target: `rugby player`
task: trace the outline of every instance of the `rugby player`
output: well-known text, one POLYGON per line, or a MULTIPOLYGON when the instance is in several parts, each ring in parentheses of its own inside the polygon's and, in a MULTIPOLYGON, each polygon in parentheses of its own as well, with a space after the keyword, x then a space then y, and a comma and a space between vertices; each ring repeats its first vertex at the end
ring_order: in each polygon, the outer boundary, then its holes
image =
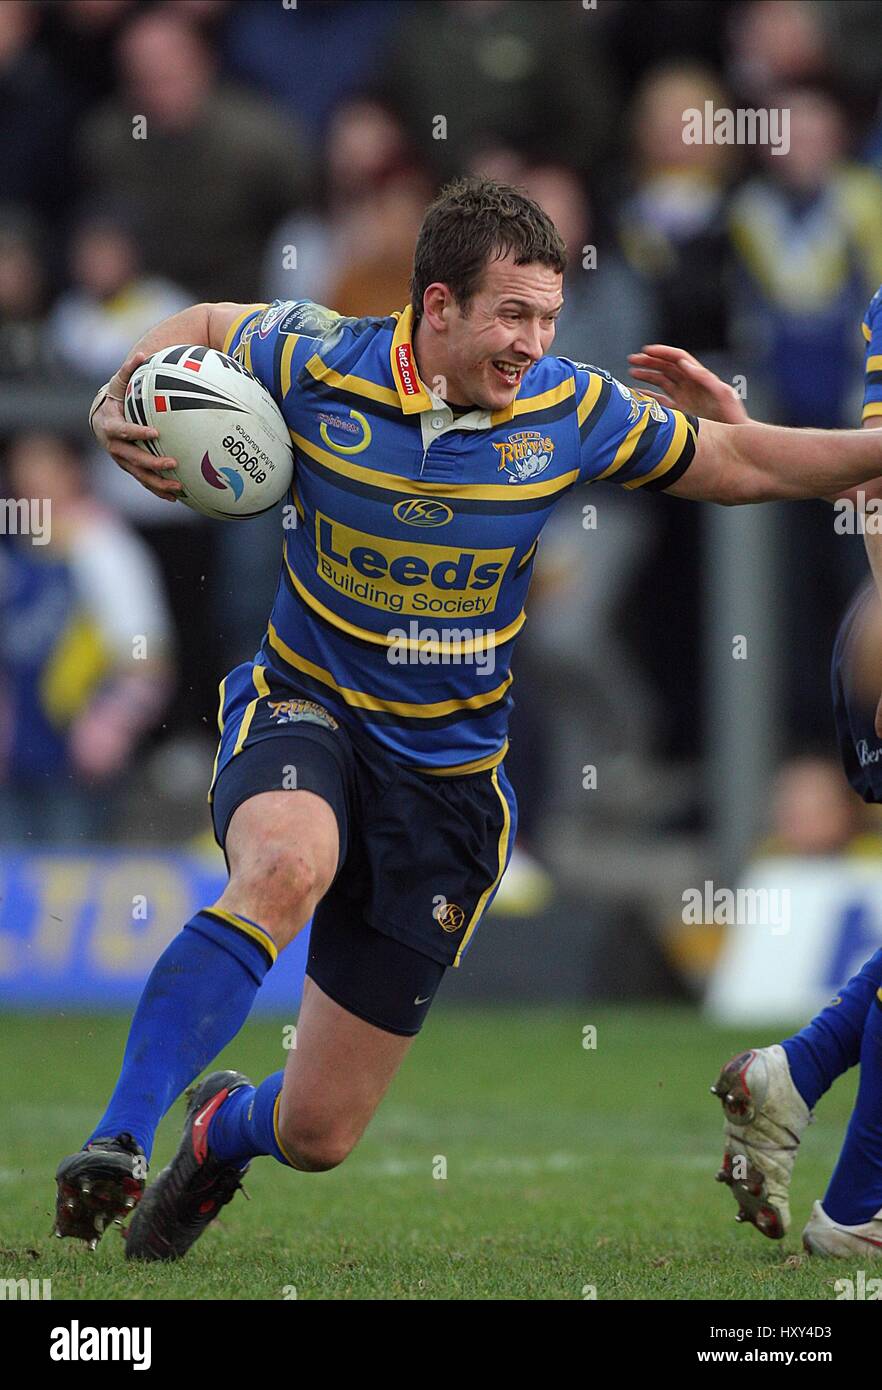
MULTIPOLYGON (((816 1200, 801 1239, 807 1251, 833 1258, 882 1258, 882 954, 881 948, 803 1030, 775 1045, 743 1051, 725 1063, 711 1089, 723 1104, 725 1149, 717 1180, 729 1186, 738 1204, 737 1220, 750 1223, 771 1239, 783 1238, 790 1225, 789 1188, 801 1138, 817 1103, 840 1074, 860 1064, 859 1087, 844 1143, 823 1200, 816 1200)), ((882 477, 861 488, 833 494, 829 500, 847 499, 858 512, 866 509, 864 539, 872 577, 850 601, 833 644, 831 678, 837 737, 844 770, 852 787, 869 803, 882 804, 882 535, 878 520, 882 506, 882 477)), ((657 345, 631 356, 632 372, 665 407, 675 405, 737 426, 750 419, 735 391, 687 353, 657 345)), ((865 345, 865 385, 862 424, 867 430, 882 427, 882 287, 872 298, 862 329, 865 345)))
POLYGON ((355 1146, 416 1036, 447 968, 458 966, 496 892, 514 843, 517 805, 504 771, 512 647, 520 626, 539 534, 556 501, 576 484, 604 482, 728 504, 826 495, 882 473, 882 439, 859 431, 830 432, 702 421, 621 384, 601 369, 551 355, 565 263, 564 243, 543 210, 515 188, 476 177, 449 185, 427 211, 417 239, 409 305, 386 316, 350 320, 311 302, 198 304, 149 330, 92 405, 93 432, 113 459, 152 492, 173 502, 178 487, 136 443, 157 433, 125 422, 121 401, 132 371, 149 354, 174 344, 197 344, 231 353, 270 389, 286 419, 297 456, 292 498, 299 524, 285 530, 277 596, 258 653, 221 682, 219 745, 210 795, 215 832, 230 875, 220 899, 196 913, 158 959, 137 1006, 115 1091, 82 1150, 59 1165, 56 1232, 93 1242, 135 1206, 125 1245, 130 1259, 180 1258, 235 1193, 250 1162, 261 1154, 306 1173, 335 1168, 355 1146), (145 1192, 144 1173, 158 1123, 176 1098, 240 1031, 268 968, 311 917, 312 929, 296 1042, 285 1067, 256 1084, 237 1071, 212 1072, 192 1089, 179 1151, 145 1192), (466 629, 465 658, 452 662, 450 631, 466 629), (391 633, 395 641, 413 660, 389 662, 391 633))

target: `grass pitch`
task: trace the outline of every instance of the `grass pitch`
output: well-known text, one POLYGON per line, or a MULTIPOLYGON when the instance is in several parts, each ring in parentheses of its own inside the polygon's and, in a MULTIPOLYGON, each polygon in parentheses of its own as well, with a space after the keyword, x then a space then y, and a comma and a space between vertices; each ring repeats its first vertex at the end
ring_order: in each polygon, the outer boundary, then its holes
MULTIPOLYGON (((713 1178, 721 1153, 721 1107, 707 1092, 721 1061, 742 1047, 775 1041, 781 1033, 715 1030, 690 1009, 586 1007, 579 1010, 436 1008, 360 1146, 345 1164, 329 1174, 293 1174, 267 1158, 256 1161, 245 1181, 252 1202, 237 1198, 182 1262, 169 1266, 127 1266, 118 1230, 109 1231, 94 1254, 78 1243, 51 1238, 55 1164, 82 1144, 115 1080, 129 1019, 114 1015, 5 1015, 0 1022, 0 1065, 4 1094, 0 1132, 0 1278, 51 1279, 53 1299, 381 1299, 385 1300, 582 1299, 594 1288, 598 1299, 835 1299, 834 1280, 856 1273, 850 1262, 812 1260, 801 1253, 800 1234, 814 1198, 822 1196, 844 1132, 858 1072, 842 1079, 820 1105, 795 1168, 792 1232, 777 1244, 734 1222, 735 1202, 713 1178), (586 1022, 597 1028, 596 1049, 582 1047, 586 1022)), ((240 1068, 257 1080, 283 1064, 282 1023, 252 1022, 215 1064, 240 1068)), ((160 1129, 152 1171, 167 1160, 178 1143, 183 1106, 179 1101, 160 1129)))

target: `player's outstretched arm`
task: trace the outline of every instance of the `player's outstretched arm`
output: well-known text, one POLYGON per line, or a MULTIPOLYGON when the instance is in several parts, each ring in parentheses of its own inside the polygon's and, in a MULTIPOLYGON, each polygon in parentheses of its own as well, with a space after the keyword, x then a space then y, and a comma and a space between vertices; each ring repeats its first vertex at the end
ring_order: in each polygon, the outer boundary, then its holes
POLYGON ((121 367, 97 394, 90 410, 90 425, 97 440, 119 466, 136 478, 152 494, 173 502, 181 489, 180 484, 164 476, 164 471, 174 467, 175 459, 155 458, 138 446, 138 440, 158 437, 158 430, 133 424, 125 419, 123 404, 126 386, 137 367, 155 352, 178 343, 206 346, 222 350, 230 327, 249 307, 227 301, 215 304, 202 303, 170 316, 144 334, 121 367))
POLYGON ((664 405, 698 415, 702 421, 694 459, 684 475, 667 489, 669 494, 730 504, 818 497, 833 500, 862 485, 869 496, 882 495, 882 478, 882 444, 868 441, 861 430, 841 431, 787 428, 767 425, 751 420, 735 390, 681 348, 651 344, 629 358, 632 363, 631 375, 656 389, 647 391, 664 405))
POLYGON ((673 495, 734 505, 779 500, 827 498, 882 475, 882 437, 865 430, 794 429, 749 421, 737 426, 704 419, 701 424, 696 450, 690 467, 667 491, 673 495))

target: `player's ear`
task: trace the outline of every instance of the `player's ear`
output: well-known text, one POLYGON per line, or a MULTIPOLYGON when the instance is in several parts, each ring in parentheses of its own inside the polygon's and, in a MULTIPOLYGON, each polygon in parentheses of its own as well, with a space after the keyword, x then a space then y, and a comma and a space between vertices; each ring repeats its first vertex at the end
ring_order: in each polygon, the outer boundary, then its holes
POLYGON ((424 293, 423 304, 423 315, 436 332, 445 332, 449 324, 451 308, 455 301, 448 287, 441 282, 431 284, 424 293))

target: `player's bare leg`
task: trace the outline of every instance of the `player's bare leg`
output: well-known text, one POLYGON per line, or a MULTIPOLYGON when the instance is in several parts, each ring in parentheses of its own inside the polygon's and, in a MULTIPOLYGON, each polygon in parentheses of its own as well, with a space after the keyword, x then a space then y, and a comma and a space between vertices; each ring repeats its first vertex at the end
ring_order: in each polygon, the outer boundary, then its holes
MULTIPOLYGON (((414 1039, 375 1027, 336 1004, 307 976, 300 1010, 295 1046, 289 1054, 278 1110, 279 1138, 292 1165, 308 1171, 335 1167, 356 1145, 414 1039)), ((309 792, 270 792, 249 799, 232 815, 226 841, 231 873, 229 885, 216 905, 258 920, 272 936, 280 950, 301 930, 333 878, 338 857, 338 832, 335 818, 327 802, 309 792)))
POLYGON ((142 1197, 155 1128, 175 1099, 231 1040, 245 1021, 260 983, 278 950, 304 925, 335 871, 338 851, 337 820, 324 800, 305 791, 267 793, 244 803, 232 818, 236 823, 230 839, 233 872, 230 884, 215 907, 200 910, 163 952, 146 983, 133 1019, 119 1080, 101 1118, 81 1150, 62 1160, 57 1169, 56 1234, 81 1239, 93 1247, 110 1224, 121 1224, 142 1197))
POLYGON ((230 869, 229 883, 214 906, 259 922, 281 952, 303 927, 335 875, 339 850, 339 834, 333 811, 324 799, 306 790, 265 792, 248 799, 233 813, 225 840, 230 869))
POLYGON ((278 1111, 279 1142, 293 1167, 307 1171, 321 1171, 335 1167, 354 1149, 415 1038, 399 1036, 361 1020, 328 997, 311 978, 306 978, 296 1037, 297 1046, 289 1053, 278 1111))
MULTIPOLYGON (((192 1091, 181 1146, 172 1162, 148 1190, 128 1229, 127 1256, 147 1260, 175 1259, 184 1254, 236 1192, 249 1159, 218 1158, 213 1151, 208 1128, 226 1101, 249 1101, 248 1121, 256 1104, 262 1106, 271 1135, 261 1150, 302 1171, 323 1171, 338 1165, 357 1143, 413 1040, 367 1023, 334 1002, 310 978, 306 978, 295 1049, 291 1050, 283 1079, 276 1073, 255 1090, 248 1078, 234 1072, 213 1072, 192 1091)), ((226 843, 231 872, 230 883, 215 907, 258 923, 282 950, 304 925, 333 878, 337 863, 338 835, 335 817, 326 802, 309 792, 271 792, 248 799, 231 817, 226 843)))

